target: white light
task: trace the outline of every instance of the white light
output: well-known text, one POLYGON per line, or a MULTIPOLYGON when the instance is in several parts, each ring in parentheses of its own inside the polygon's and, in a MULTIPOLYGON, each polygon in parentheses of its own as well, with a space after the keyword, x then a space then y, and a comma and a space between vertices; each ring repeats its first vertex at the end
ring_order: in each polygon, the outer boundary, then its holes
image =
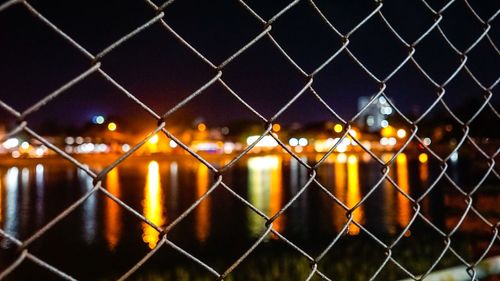
POLYGON ((196 151, 204 151, 213 152, 219 150, 219 145, 218 147, 217 143, 209 142, 197 142, 197 143, 192 145, 192 148, 196 151))
POLYGON ((339 153, 341 154, 338 154, 336 159, 338 163, 345 163, 347 160, 347 155, 343 153, 339 153))
POLYGON ((357 134, 356 130, 352 129, 351 129, 348 131, 349 133, 353 138, 357 138, 357 134))
POLYGON ((235 148, 235 144, 231 142, 225 142, 223 146, 223 149, 224 153, 229 154, 233 152, 235 148))
POLYGON ((11 138, 7 140, 3 143, 3 147, 6 149, 10 149, 18 146, 19 144, 19 140, 16 138, 11 138))
POLYGON ((26 142, 22 142, 21 147, 21 148, 25 150, 29 148, 29 143, 25 141, 26 142))
POLYGON ((397 141, 396 142, 396 138, 392 137, 391 136, 388 140, 388 144, 392 146, 393 146, 395 145, 397 141))
POLYGON ((126 144, 123 144, 121 148, 123 152, 128 152, 130 149, 130 145, 126 144))
POLYGON ((16 150, 17 151, 13 151, 11 155, 12 155, 13 158, 19 158, 21 154, 20 153, 20 152, 16 150))
POLYGON ((385 98, 386 97, 381 96, 380 98, 379 96, 379 103, 381 104, 385 104, 387 102, 385 98))
MULTIPOLYGON (((277 141, 272 137, 268 135, 266 135, 254 146, 259 147, 274 147, 278 145, 277 141)), ((260 138, 260 136, 256 135, 255 136, 251 136, 247 138, 247 145, 251 145, 252 144, 260 138)))
POLYGON ((293 147, 298 145, 299 143, 299 141, 295 138, 291 138, 289 141, 290 146, 291 146, 293 147))
POLYGON ((389 124, 390 123, 386 120, 382 120, 380 124, 382 128, 386 128, 389 124))
POLYGON ((107 152, 108 150, 108 146, 105 144, 104 144, 100 143, 102 144, 97 144, 95 147, 95 151, 98 152, 107 152))
POLYGON ((350 155, 348 158, 348 163, 351 164, 356 164, 357 162, 358 161, 356 156, 354 155, 350 155))
POLYGON ((386 146, 384 145, 388 145, 388 139, 386 137, 382 137, 380 140, 380 144, 386 146))
MULTIPOLYGON (((314 143, 314 148, 316 152, 325 152, 329 151, 330 148, 335 145, 335 142, 333 138, 329 138, 326 140, 316 140, 314 143)), ((338 139, 337 140, 338 142, 338 139)))
POLYGON ((98 116, 95 118, 95 122, 98 124, 103 124, 105 120, 103 116, 98 116))
POLYGON ((80 135, 79 137, 77 137, 75 141, 76 141, 77 144, 82 144, 84 140, 80 135))
POLYGON ((431 139, 427 137, 425 138, 424 138, 423 142, 425 146, 427 146, 431 144, 431 139))
MULTIPOLYGON (((36 147, 35 154, 38 157, 42 157, 44 154, 44 149, 42 147, 38 147, 37 149, 36 147)), ((37 171, 38 169, 38 164, 37 166, 37 171)))
POLYGON ((397 133, 398 138, 404 138, 406 135, 406 131, 403 129, 399 129, 398 128, 397 133))
POLYGON ((92 117, 92 122, 95 124, 103 124, 105 120, 105 118, 101 115, 97 115, 92 117))
POLYGON ((95 144, 89 143, 85 143, 83 144, 78 147, 78 151, 82 153, 88 153, 94 151, 95 146, 93 145, 95 144))
POLYGON ((347 146, 341 143, 341 145, 340 143, 337 147, 337 151, 342 153, 347 151, 347 146))
POLYGON ((366 120, 367 125, 371 127, 372 126, 375 124, 375 121, 373 116, 368 116, 366 120))
POLYGON ((170 140, 169 142, 169 146, 172 148, 176 148, 178 146, 176 142, 174 140, 170 140))
POLYGON ((450 157, 450 159, 452 162, 456 162, 458 159, 458 154, 456 151, 452 153, 450 157))
POLYGON ((69 145, 72 145, 74 142, 75 141, 73 137, 66 137, 65 139, 65 143, 69 145))
POLYGON ((301 138, 298 140, 298 144, 301 146, 307 146, 308 144, 308 140, 305 138, 301 138))
POLYGON ((70 146, 66 146, 65 148, 65 152, 69 154, 73 153, 73 147, 70 146))
POLYGON ((248 165, 249 169, 259 171, 273 169, 277 169, 280 165, 279 157, 277 156, 262 156, 260 157, 252 157, 248 159, 248 165))
POLYGON ((391 107, 387 106, 383 106, 385 107, 382 107, 380 111, 381 111, 381 113, 385 115, 389 115, 392 114, 392 110, 393 111, 391 107))

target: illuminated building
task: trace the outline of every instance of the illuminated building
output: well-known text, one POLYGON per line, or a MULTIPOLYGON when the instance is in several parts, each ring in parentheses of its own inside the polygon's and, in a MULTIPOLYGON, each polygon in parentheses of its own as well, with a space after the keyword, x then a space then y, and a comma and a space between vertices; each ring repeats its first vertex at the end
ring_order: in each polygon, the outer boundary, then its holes
MULTIPOLYGON (((393 114, 393 110, 385 97, 380 96, 376 99, 363 111, 361 113, 358 119, 358 126, 364 130, 371 132, 376 132, 383 128, 388 126, 389 124, 387 117, 393 114)), ((371 99, 370 97, 363 96, 358 98, 358 111, 360 111, 369 103, 371 99)))

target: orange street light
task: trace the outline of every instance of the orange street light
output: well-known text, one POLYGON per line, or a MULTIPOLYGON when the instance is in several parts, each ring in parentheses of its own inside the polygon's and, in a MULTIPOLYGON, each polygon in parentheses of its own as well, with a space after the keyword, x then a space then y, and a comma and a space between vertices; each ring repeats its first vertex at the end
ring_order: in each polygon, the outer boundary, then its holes
POLYGON ((207 127, 206 126, 204 123, 199 123, 197 127, 198 130, 201 131, 205 131, 207 127))

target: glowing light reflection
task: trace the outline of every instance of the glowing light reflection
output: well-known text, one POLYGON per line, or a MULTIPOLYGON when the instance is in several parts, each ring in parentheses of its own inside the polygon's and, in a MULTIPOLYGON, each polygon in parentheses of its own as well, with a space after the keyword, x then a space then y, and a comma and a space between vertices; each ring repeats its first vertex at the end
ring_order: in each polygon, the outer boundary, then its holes
MULTIPOLYGON (((96 194, 92 194, 83 204, 83 219, 84 223, 83 230, 83 236, 85 240, 90 245, 94 240, 96 233, 96 217, 97 205, 96 194)), ((78 169, 77 174, 78 179, 82 188, 82 192, 85 193, 89 192, 93 187, 92 179, 87 173, 80 169, 78 169)))
MULTIPOLYGON (((409 180, 408 169, 407 156, 402 153, 397 156, 396 161, 397 179, 397 183, 401 191, 409 195, 410 190, 409 185, 409 180)), ((410 202, 404 195, 397 191, 397 198, 398 212, 397 219, 401 227, 406 227, 410 220, 411 216, 410 212, 411 208, 410 206, 410 202)))
POLYGON ((36 203, 35 201, 36 209, 36 217, 37 225, 41 225, 43 223, 44 211, 44 191, 45 187, 44 172, 44 166, 41 164, 37 164, 35 170, 36 195, 36 203))
MULTIPOLYGON (((351 208, 357 204, 361 199, 361 194, 359 180, 358 160, 355 155, 350 155, 347 162, 348 186, 347 198, 346 199, 348 208, 351 208)), ((362 222, 364 211, 361 204, 352 214, 353 216, 353 220, 359 223, 364 223, 362 222)), ((349 228, 349 234, 353 235, 357 235, 361 229, 352 223, 349 228)))
MULTIPOLYGON (((205 242, 209 234, 210 230, 210 199, 211 198, 207 197, 197 206, 195 216, 196 214, 196 236, 199 242, 205 242)), ((197 187, 196 185, 197 198, 201 197, 205 193, 208 191, 209 185, 209 172, 208 168, 204 164, 200 163, 197 169, 197 187)))
MULTIPOLYGON (((12 167, 8 169, 6 174, 4 178, 5 182, 6 190, 6 210, 4 226, 4 230, 10 235, 17 236, 18 232, 18 218, 17 214, 18 204, 18 198, 19 176, 19 169, 16 167, 12 167)), ((7 239, 2 241, 7 242, 7 239)))
MULTIPOLYGON (((282 175, 281 171, 282 159, 278 156, 263 156, 261 157, 253 157, 248 159, 248 196, 250 203, 270 217, 276 214, 280 209, 282 205, 282 175)), ((259 235, 265 227, 265 221, 260 216, 249 210, 248 216, 249 224, 249 230, 252 235, 259 235)), ((273 228, 278 231, 284 230, 284 215, 279 216, 273 223, 273 228)))
MULTIPOLYGON (((109 250, 114 250, 120 240, 122 224, 121 217, 121 210, 119 205, 111 199, 107 198, 106 202, 105 213, 105 237, 108 243, 109 250)), ((118 168, 114 168, 107 174, 106 179, 106 186, 107 190, 115 196, 120 198, 120 185, 118 168)))
MULTIPOLYGON (((159 164, 155 160, 148 163, 148 170, 145 188, 145 198, 143 202, 143 215, 154 224, 161 227, 165 222, 165 218, 163 212, 163 197, 161 187, 159 164)), ((143 233, 142 237, 144 242, 146 242, 151 249, 154 248, 159 240, 159 232, 145 223, 143 225, 143 233)))
MULTIPOLYGON (((345 161, 334 161, 335 183, 335 196, 341 200, 345 202, 346 198, 346 170, 345 161)), ((333 211, 333 221, 337 231, 341 231, 346 221, 345 213, 344 209, 334 204, 333 211)))

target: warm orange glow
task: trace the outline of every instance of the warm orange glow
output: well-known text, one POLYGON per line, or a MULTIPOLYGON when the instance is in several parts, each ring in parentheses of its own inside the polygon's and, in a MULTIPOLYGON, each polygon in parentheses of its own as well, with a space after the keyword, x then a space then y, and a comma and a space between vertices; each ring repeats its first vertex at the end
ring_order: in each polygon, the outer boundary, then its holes
POLYGON ((343 126, 340 124, 335 124, 334 129, 334 130, 336 133, 340 133, 343 129, 343 126))
MULTIPOLYGON (((163 226, 165 219, 163 212, 163 197, 161 187, 159 164, 155 161, 150 161, 148 167, 145 190, 145 198, 143 202, 143 213, 145 217, 157 226, 163 226)), ((146 242, 151 249, 154 248, 159 240, 159 235, 158 231, 143 222, 143 233, 142 237, 144 242, 146 242)))
MULTIPOLYGON (((345 202, 346 198, 346 172, 345 161, 341 162, 335 160, 334 167, 335 184, 334 191, 334 195, 341 201, 345 202)), ((337 231, 341 231, 346 221, 345 210, 337 205, 338 204, 334 204, 332 209, 333 213, 333 220, 334 226, 337 231)))
MULTIPOLYGON (((282 192, 283 188, 282 183, 282 167, 281 158, 276 156, 276 161, 277 163, 271 170, 270 197, 269 200, 270 207, 269 216, 274 216, 282 207, 282 192)), ((285 218, 284 214, 281 214, 273 223, 273 227, 276 231, 281 232, 284 228, 284 224, 285 218)), ((272 236, 276 238, 276 236, 272 236)))
POLYGON ((281 128, 280 124, 276 124, 278 123, 272 125, 272 129, 274 132, 278 132, 282 129, 281 128))
POLYGON ((428 165, 424 163, 421 163, 419 167, 419 177, 421 182, 425 184, 428 181, 429 177, 428 165))
POLYGON ((159 135, 157 134, 156 134, 149 138, 148 142, 148 146, 146 147, 150 153, 154 153, 158 152, 159 135))
MULTIPOLYGON (((269 196, 268 189, 266 191, 263 173, 272 163, 269 158, 263 157, 250 157, 247 162, 248 172, 248 197, 249 201, 252 205, 266 213, 265 207, 265 202, 264 198, 269 196)), ((248 221, 248 226, 249 232, 253 235, 258 235, 263 228, 263 222, 260 217, 253 212, 247 211, 248 221)))
MULTIPOLYGON (((397 156, 396 160, 397 178, 397 184, 401 190, 409 196, 409 182, 408 167, 407 158, 405 154, 402 153, 397 156)), ((397 219, 401 227, 406 227, 410 220, 411 216, 410 212, 411 208, 410 206, 410 202, 404 195, 397 191, 398 214, 397 219)))
POLYGON ((428 160, 428 155, 425 153, 421 153, 418 157, 419 161, 422 163, 426 163, 428 160))
POLYGON ((118 128, 117 127, 116 123, 112 122, 111 121, 108 125, 108 130, 110 131, 114 131, 118 128))
MULTIPOLYGON (((395 200, 396 194, 396 190, 389 180, 383 180, 383 188, 381 189, 383 196, 383 203, 381 207, 383 215, 382 222, 387 227, 387 231, 391 234, 394 234, 396 229, 395 225, 397 216, 396 211, 397 213, 397 208, 395 200)), ((390 153, 383 153, 381 159, 387 163, 394 155, 390 153)), ((395 169, 391 167, 388 173, 388 176, 393 179, 397 178, 395 174, 395 169)))
POLYGON ((203 123, 199 123, 197 127, 198 130, 201 131, 205 131, 207 128, 205 124, 203 123))
POLYGON ((356 129, 353 128, 349 130, 349 134, 353 137, 351 138, 355 138, 359 139, 361 137, 359 131, 356 129))
MULTIPOLYGON (((199 242, 205 242, 208 237, 210 230, 210 209, 211 205, 210 198, 206 197, 196 208, 196 236, 199 242)), ((198 198, 207 192, 209 187, 209 171, 208 167, 201 163, 197 167, 197 185, 196 189, 198 198)))
MULTIPOLYGON (((120 239, 122 226, 121 223, 121 213, 120 206, 115 202, 107 197, 105 209, 105 237, 108 243, 109 250, 112 250, 116 247, 120 239)), ((120 196, 120 186, 118 168, 114 168, 107 174, 106 179, 106 189, 115 196, 118 197, 120 196)))
POLYGON ((396 131, 395 128, 389 125, 388 126, 382 129, 381 132, 381 136, 384 137, 394 137, 396 135, 396 131))
MULTIPOLYGON (((348 185, 348 189, 346 201, 348 207, 351 208, 355 206, 361 199, 361 194, 359 180, 358 161, 355 155, 349 155, 347 163, 348 185)), ((352 213, 353 217, 353 220, 362 224, 363 212, 362 206, 360 206, 352 213)), ((349 234, 355 235, 359 234, 360 230, 356 225, 352 224, 349 227, 349 234)))

